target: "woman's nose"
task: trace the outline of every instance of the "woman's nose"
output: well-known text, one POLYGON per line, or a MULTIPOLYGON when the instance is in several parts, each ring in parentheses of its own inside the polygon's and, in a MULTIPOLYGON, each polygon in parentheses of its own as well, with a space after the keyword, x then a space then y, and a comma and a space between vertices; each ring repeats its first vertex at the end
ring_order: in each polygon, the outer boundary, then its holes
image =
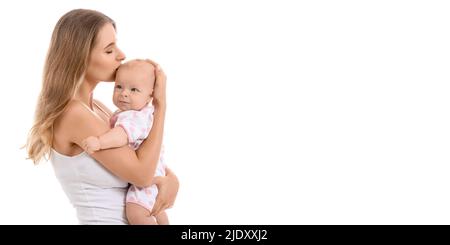
POLYGON ((119 49, 118 50, 118 54, 116 58, 117 60, 122 61, 126 59, 124 58, 126 58, 124 53, 119 49))

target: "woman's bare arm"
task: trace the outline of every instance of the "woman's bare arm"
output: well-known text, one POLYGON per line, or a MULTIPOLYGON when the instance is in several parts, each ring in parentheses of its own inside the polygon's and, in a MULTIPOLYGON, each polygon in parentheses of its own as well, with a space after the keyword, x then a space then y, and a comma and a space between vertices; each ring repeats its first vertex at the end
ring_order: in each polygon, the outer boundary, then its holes
MULTIPOLYGON (((123 146, 118 148, 108 149, 95 152, 91 156, 99 162, 105 167, 120 178, 128 182, 141 187, 151 185, 160 153, 165 113, 165 107, 161 108, 155 108, 154 119, 154 124, 147 139, 141 144, 140 149, 137 153, 127 146, 123 146)), ((109 130, 109 125, 100 118, 85 105, 79 101, 71 101, 62 119, 62 124, 68 134, 70 141, 81 147, 82 140, 90 136, 99 136, 105 133, 109 130)))

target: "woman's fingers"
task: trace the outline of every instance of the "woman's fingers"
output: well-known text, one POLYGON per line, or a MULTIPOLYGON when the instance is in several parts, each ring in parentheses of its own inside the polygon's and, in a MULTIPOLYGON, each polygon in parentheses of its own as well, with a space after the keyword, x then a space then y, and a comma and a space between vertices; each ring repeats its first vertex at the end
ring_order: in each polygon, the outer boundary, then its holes
POLYGON ((150 63, 155 67, 155 71, 157 72, 161 70, 161 68, 159 64, 149 59, 146 59, 146 61, 150 63))
POLYGON ((166 77, 163 71, 161 70, 157 71, 156 72, 156 81, 154 86, 153 95, 153 104, 156 108, 159 105, 165 105, 166 99, 166 77))
POLYGON ((167 81, 166 80, 166 75, 162 69, 162 68, 158 66, 155 71, 157 73, 155 74, 156 78, 157 84, 163 82, 167 81))
POLYGON ((146 61, 152 64, 155 68, 159 66, 157 63, 152 60, 148 59, 146 59, 146 61))
POLYGON ((167 184, 166 177, 160 176, 158 176, 153 178, 152 184, 156 184, 156 185, 158 189, 158 195, 157 195, 155 203, 152 209, 151 215, 157 215, 162 211, 166 209, 169 206, 167 200, 166 185, 164 184, 167 184))
POLYGON ((151 215, 154 216, 158 215, 161 211, 163 206, 162 200, 157 198, 157 199, 152 209, 151 215))

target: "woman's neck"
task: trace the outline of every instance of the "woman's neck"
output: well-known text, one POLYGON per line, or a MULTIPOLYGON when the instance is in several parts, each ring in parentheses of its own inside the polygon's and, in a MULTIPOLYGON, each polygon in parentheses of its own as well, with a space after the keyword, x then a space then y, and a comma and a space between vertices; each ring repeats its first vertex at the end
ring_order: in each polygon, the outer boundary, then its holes
POLYGON ((81 85, 78 90, 74 97, 74 99, 78 100, 89 106, 89 108, 93 109, 93 91, 98 83, 98 81, 96 82, 92 82, 85 80, 81 85))

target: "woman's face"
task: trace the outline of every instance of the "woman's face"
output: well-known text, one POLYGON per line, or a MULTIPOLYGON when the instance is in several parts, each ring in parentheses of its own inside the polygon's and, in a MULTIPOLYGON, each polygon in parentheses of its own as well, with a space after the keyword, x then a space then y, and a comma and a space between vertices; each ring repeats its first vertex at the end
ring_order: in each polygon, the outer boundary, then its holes
POLYGON ((97 35, 97 39, 91 52, 90 60, 88 66, 86 76, 87 81, 113 81, 115 76, 116 71, 119 66, 121 62, 125 57, 124 53, 117 47, 116 40, 116 33, 114 28, 112 24, 108 23, 102 27, 97 35))

